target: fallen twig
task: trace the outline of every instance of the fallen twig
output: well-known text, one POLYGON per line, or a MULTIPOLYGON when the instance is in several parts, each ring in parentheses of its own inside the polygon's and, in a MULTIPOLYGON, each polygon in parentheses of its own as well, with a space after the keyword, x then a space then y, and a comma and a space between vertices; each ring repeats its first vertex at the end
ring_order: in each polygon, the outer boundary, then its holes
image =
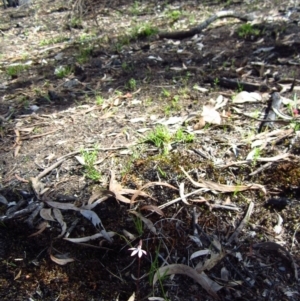
POLYGON ((226 244, 231 244, 233 240, 235 240, 239 234, 249 221, 251 215, 254 207, 254 202, 250 202, 248 209, 244 218, 241 222, 239 226, 236 228, 235 232, 231 235, 226 244))
POLYGON ((222 11, 218 12, 214 15, 213 15, 199 25, 187 31, 167 32, 162 32, 158 34, 159 38, 161 39, 165 38, 170 39, 182 39, 194 36, 195 34, 199 34, 200 33, 212 23, 218 19, 228 17, 237 18, 244 21, 252 21, 254 20, 254 16, 250 14, 243 14, 233 11, 229 10, 231 11, 222 11))

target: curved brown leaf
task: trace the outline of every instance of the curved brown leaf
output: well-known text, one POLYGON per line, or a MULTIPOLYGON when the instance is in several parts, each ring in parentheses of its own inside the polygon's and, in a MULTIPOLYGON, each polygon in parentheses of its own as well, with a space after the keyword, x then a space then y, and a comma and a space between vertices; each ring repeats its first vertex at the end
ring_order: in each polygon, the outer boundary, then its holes
POLYGON ((198 273, 192 268, 188 266, 181 264, 172 264, 159 268, 158 270, 155 274, 153 280, 153 285, 155 284, 160 277, 167 275, 176 274, 180 274, 188 276, 193 279, 198 283, 212 296, 216 299, 219 300, 219 298, 216 292, 220 290, 222 287, 217 283, 210 279, 204 272, 200 273, 198 273))
POLYGON ((172 189, 178 190, 179 189, 167 183, 161 182, 151 182, 149 183, 148 183, 143 186, 138 190, 135 192, 131 199, 131 202, 135 202, 135 200, 138 196, 142 194, 143 192, 142 190, 152 186, 158 185, 160 186, 164 186, 168 187, 172 189))

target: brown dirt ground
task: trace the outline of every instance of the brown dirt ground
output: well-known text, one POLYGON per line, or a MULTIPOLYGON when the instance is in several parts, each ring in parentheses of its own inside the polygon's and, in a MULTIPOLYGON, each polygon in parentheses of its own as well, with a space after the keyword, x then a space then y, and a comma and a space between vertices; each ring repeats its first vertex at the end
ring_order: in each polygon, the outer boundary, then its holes
MULTIPOLYGON (((147 254, 141 261, 141 275, 148 274, 157 253, 159 266, 166 261, 170 264, 177 263, 195 267, 199 261, 206 262, 210 257, 190 259, 191 254, 201 249, 212 249, 212 240, 217 240, 226 256, 215 260, 214 267, 206 269, 206 275, 224 287, 217 293, 220 300, 300 300, 299 286, 296 273, 299 269, 299 181, 300 177, 299 146, 296 130, 268 144, 260 153, 260 157, 272 157, 284 153, 291 153, 290 158, 274 161, 257 173, 251 174, 266 164, 257 159, 245 164, 231 164, 245 159, 251 150, 251 137, 255 136, 260 124, 259 115, 267 106, 270 93, 278 89, 280 81, 291 85, 290 78, 299 80, 299 11, 293 11, 288 22, 282 18, 289 10, 288 1, 244 1, 209 1, 200 4, 196 1, 115 1, 105 5, 100 1, 93 1, 84 10, 82 26, 72 26, 71 10, 61 1, 34 1, 29 9, 1 8, 0 105, 0 115, 4 116, 0 129, 0 192, 9 202, 40 197, 34 194, 29 181, 60 158, 68 154, 63 163, 40 180, 47 189, 42 200, 62 201, 67 198, 78 206, 88 200, 93 193, 108 189, 111 169, 115 172, 117 180, 123 187, 137 189, 150 181, 162 181, 178 187, 181 182, 185 182, 185 193, 196 190, 181 171, 180 165, 197 181, 204 179, 227 185, 245 185, 255 183, 265 186, 266 193, 255 189, 239 192, 213 193, 209 190, 201 194, 212 204, 230 202, 239 207, 239 211, 211 209, 201 203, 193 203, 192 207, 179 202, 165 208, 163 218, 155 213, 147 217, 155 224, 158 234, 154 234, 145 227, 142 236, 138 234, 127 204, 117 201, 112 197, 97 206, 95 210, 107 230, 116 232, 113 243, 95 241, 89 242, 95 247, 73 244, 57 237, 62 229, 57 222, 49 222, 49 227, 38 236, 28 237, 37 230, 29 227, 24 216, 0 223, 0 300, 127 300, 136 291, 137 261, 130 257, 129 246, 124 239, 123 229, 137 236, 130 244, 135 247, 141 238, 147 254), (191 143, 174 143, 166 156, 151 144, 143 143, 143 136, 156 126, 158 120, 195 114, 197 118, 183 124, 183 128, 192 131, 204 104, 222 95, 229 101, 222 109, 224 117, 221 125, 208 125, 195 132, 195 140, 191 143), (236 19, 219 19, 202 32, 203 37, 198 41, 188 38, 181 41, 160 40, 155 37, 127 40, 126 36, 134 25, 152 21, 161 30, 171 31, 187 29, 200 23, 221 9, 232 9, 243 12, 256 12, 258 16, 278 16, 270 22, 258 22, 259 36, 242 38, 237 35, 237 28, 243 23, 236 19), (265 91, 261 91, 262 101, 234 105, 231 100, 243 87, 229 88, 220 82, 222 78, 237 80, 268 86, 265 91), (89 179, 84 168, 75 157, 81 149, 98 147, 96 170, 102 175, 98 181, 89 179), (253 213, 236 240, 229 244, 225 244, 242 220, 251 201, 254 205, 253 213), (202 230, 198 236, 202 242, 201 248, 193 241, 193 209, 200 214, 197 221, 202 230), (51 260, 50 255, 60 253, 76 258, 74 262, 61 266, 51 260), (290 202, 284 208, 264 206, 267 199, 279 197, 290 202), (70 75, 61 79, 53 73, 59 65, 71 67, 70 75), (8 74, 12 64, 28 63, 17 75, 8 74), (255 249, 255 243, 274 242, 283 246, 288 254, 271 244, 255 249), (283 220, 283 231, 277 235, 273 230, 280 214, 283 220), (181 12, 178 20, 173 20, 168 13, 174 9, 181 12), (258 112, 257 118, 249 118, 245 114, 258 112), (206 88, 206 93, 195 89, 195 85, 206 88), (264 63, 266 68, 258 67, 254 62, 264 63), (40 108, 34 113, 31 108, 32 104, 40 108), (103 103, 97 103, 97 96, 101 96, 103 103), (268 47, 274 47, 267 51, 256 51, 268 47), (233 151, 235 147, 239 150, 236 157, 233 151), (76 79, 75 86, 68 86, 76 79), (223 274, 228 271, 228 280, 223 274)), ((148 276, 139 281, 139 300, 147 300, 152 296, 173 300, 216 300, 191 278, 185 275, 164 278, 161 285, 151 286, 148 276)), ((139 198, 138 208, 146 204, 161 205, 178 197, 178 192, 163 186, 146 188, 147 193, 157 200, 139 198)), ((82 237, 98 232, 89 221, 70 210, 61 211, 68 226, 76 219, 80 220, 69 237, 82 237)), ((279 130, 297 129, 297 122, 277 122, 274 128, 279 130)), ((299 82, 295 81, 295 91, 283 93, 286 98, 299 99, 299 82)), ((6 207, 1 205, 1 215, 5 215, 6 207)), ((37 216, 34 227, 42 221, 37 216)), ((176 129, 176 125, 167 125, 172 130, 176 129)))

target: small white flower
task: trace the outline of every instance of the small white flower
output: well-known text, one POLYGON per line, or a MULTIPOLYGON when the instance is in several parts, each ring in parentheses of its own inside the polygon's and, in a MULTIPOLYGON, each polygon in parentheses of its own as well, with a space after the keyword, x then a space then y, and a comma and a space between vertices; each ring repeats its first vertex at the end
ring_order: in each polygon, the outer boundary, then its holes
POLYGON ((140 240, 139 244, 136 248, 132 248, 128 249, 128 250, 132 251, 131 256, 133 256, 137 254, 138 254, 138 257, 141 258, 144 253, 146 256, 147 252, 146 251, 142 249, 142 240, 140 240))

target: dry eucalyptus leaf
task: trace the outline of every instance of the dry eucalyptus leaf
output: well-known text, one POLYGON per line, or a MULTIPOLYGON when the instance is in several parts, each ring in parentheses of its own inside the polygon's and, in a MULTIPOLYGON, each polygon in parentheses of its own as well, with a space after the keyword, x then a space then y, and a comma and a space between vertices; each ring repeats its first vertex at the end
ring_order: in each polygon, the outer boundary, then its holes
POLYGON ((45 159, 49 161, 50 162, 55 158, 55 154, 51 153, 45 158, 45 159))
POLYGON ((22 270, 20 270, 16 276, 14 277, 14 281, 15 280, 19 279, 22 273, 22 270))
POLYGON ((176 274, 180 274, 188 276, 193 279, 199 284, 212 296, 216 299, 219 300, 219 298, 216 292, 220 290, 222 287, 217 283, 212 280, 204 273, 198 273, 197 271, 190 267, 182 264, 172 264, 159 268, 158 270, 155 274, 153 280, 153 285, 156 285, 155 284, 160 277, 167 275, 176 274))
POLYGON ((47 204, 51 207, 60 209, 65 210, 72 210, 79 211, 82 210, 74 205, 75 204, 69 203, 63 203, 51 201, 46 201, 47 204))
POLYGON ((179 189, 179 194, 181 198, 181 200, 182 200, 184 204, 189 205, 190 205, 187 200, 184 194, 184 182, 182 182, 181 184, 180 182, 179 189))
POLYGON ((42 195, 42 193, 44 189, 44 184, 39 181, 38 178, 33 177, 31 178, 30 179, 31 185, 33 189, 37 196, 38 195, 42 195))
POLYGON ((100 191, 95 191, 90 197, 88 201, 88 204, 91 204, 102 196, 102 192, 100 191))
POLYGON ((205 270, 210 270, 222 260, 226 254, 225 252, 215 253, 212 252, 210 258, 207 259, 204 263, 201 269, 200 270, 196 268, 196 271, 200 273, 201 272, 205 270))
POLYGON ((103 229, 99 232, 103 235, 103 239, 104 238, 111 243, 113 242, 113 241, 109 233, 104 229, 103 229))
POLYGON ((193 87, 193 89, 199 91, 203 93, 205 93, 209 91, 209 89, 202 87, 198 86, 200 85, 195 84, 193 87))
POLYGON ((199 117, 198 121, 193 127, 194 130, 199 130, 205 127, 205 121, 204 117, 199 117))
POLYGON ((111 169, 111 177, 109 185, 109 190, 115 194, 115 198, 120 201, 126 203, 131 203, 130 199, 127 198, 122 195, 122 187, 115 179, 115 174, 111 169))
POLYGON ((167 183, 161 182, 150 182, 141 187, 139 190, 135 190, 135 192, 132 197, 131 200, 131 202, 135 202, 135 200, 139 195, 146 196, 150 197, 142 191, 142 190, 152 186, 158 185, 159 186, 165 186, 172 189, 178 190, 177 188, 167 183))
POLYGON ((54 256, 55 255, 50 254, 50 257, 52 261, 60 265, 66 265, 68 263, 75 261, 73 258, 69 258, 65 255, 66 256, 62 255, 58 255, 54 256))
POLYGON ((83 157, 81 156, 75 156, 76 160, 83 166, 85 165, 85 161, 83 157))
POLYGON ((227 267, 222 267, 221 272, 221 279, 224 281, 228 281, 229 279, 229 271, 225 268, 227 267))
POLYGON ((250 189, 259 189, 263 191, 265 195, 266 194, 266 190, 264 186, 262 185, 253 183, 248 185, 230 185, 220 184, 213 182, 209 180, 199 179, 202 183, 199 183, 193 180, 187 173, 184 169, 184 168, 180 166, 180 168, 182 171, 187 177, 195 187, 207 188, 208 189, 213 191, 226 192, 235 192, 244 191, 250 189))
POLYGON ((237 103, 254 102, 260 102, 262 99, 261 95, 259 93, 253 92, 241 91, 243 92, 238 93, 233 99, 233 103, 237 103))
POLYGON ((40 223, 37 228, 39 229, 38 231, 28 236, 29 237, 33 237, 38 235, 44 231, 47 227, 48 226, 48 222, 44 221, 45 222, 40 223))
POLYGON ((135 301, 135 292, 133 292, 133 293, 128 300, 129 301, 135 301))
POLYGON ((276 234, 280 234, 282 232, 283 226, 282 228, 283 221, 282 217, 277 213, 278 219, 277 225, 273 228, 273 230, 276 234))
POLYGON ((44 220, 51 221, 55 221, 55 220, 52 215, 51 213, 52 209, 50 208, 44 208, 40 210, 40 215, 44 220))
MULTIPOLYGON (((92 240, 94 240, 98 238, 104 237, 103 233, 96 233, 96 234, 89 236, 78 238, 65 238, 63 239, 74 243, 81 243, 86 242, 92 240)), ((116 233, 111 231, 106 233, 110 236, 108 237, 112 238, 116 233)))
POLYGON ((94 226, 97 227, 103 227, 102 224, 101 220, 100 219, 97 214, 93 211, 89 210, 80 210, 80 213, 86 218, 90 221, 91 221, 94 226))
POLYGON ((221 117, 219 113, 215 110, 214 106, 210 105, 204 105, 203 107, 203 111, 201 115, 203 118, 205 122, 213 124, 221 124, 221 117))
POLYGON ((162 124, 164 125, 168 125, 181 124, 183 122, 183 118, 182 117, 174 116, 166 120, 167 119, 162 119, 157 121, 156 123, 162 124))
POLYGON ((129 120, 129 122, 134 123, 141 122, 145 122, 146 120, 146 118, 144 117, 136 117, 138 118, 133 118, 129 120))
POLYGON ((124 229, 122 231, 125 237, 126 237, 131 240, 135 240, 136 238, 136 236, 128 231, 124 229))
POLYGON ((8 201, 7 200, 4 196, 0 194, 0 203, 5 204, 3 205, 8 205, 8 201))
POLYGON ((62 228, 61 233, 58 237, 62 237, 65 233, 67 228, 67 226, 63 219, 63 217, 60 210, 56 208, 55 209, 54 207, 53 212, 55 218, 59 223, 61 227, 62 228))
POLYGON ((156 206, 154 205, 147 205, 143 206, 139 209, 142 210, 148 210, 154 212, 155 212, 160 215, 163 216, 164 216, 164 214, 162 210, 156 206))
POLYGON ((191 240, 196 243, 199 248, 203 247, 202 246, 202 243, 199 237, 198 236, 188 235, 191 240))
POLYGON ((191 255, 190 260, 191 260, 200 256, 202 256, 206 255, 211 254, 211 250, 207 249, 203 250, 200 250, 195 252, 191 255))
MULTIPOLYGON (((145 193, 146 192, 141 191, 144 187, 148 187, 147 185, 143 186, 140 190, 128 189, 124 188, 116 181, 115 177, 115 173, 111 170, 111 177, 109 185, 109 191, 114 194, 114 195, 116 199, 125 203, 131 203, 135 201, 131 199, 131 200, 126 197, 123 196, 123 194, 128 194, 126 195, 132 194, 133 196, 137 195, 136 196, 140 195, 144 197, 148 197, 152 199, 154 199, 153 198, 145 193)), ((160 184, 163 185, 168 185, 172 187, 171 185, 167 184, 160 184)), ((151 183, 150 187, 152 185, 151 183)))

